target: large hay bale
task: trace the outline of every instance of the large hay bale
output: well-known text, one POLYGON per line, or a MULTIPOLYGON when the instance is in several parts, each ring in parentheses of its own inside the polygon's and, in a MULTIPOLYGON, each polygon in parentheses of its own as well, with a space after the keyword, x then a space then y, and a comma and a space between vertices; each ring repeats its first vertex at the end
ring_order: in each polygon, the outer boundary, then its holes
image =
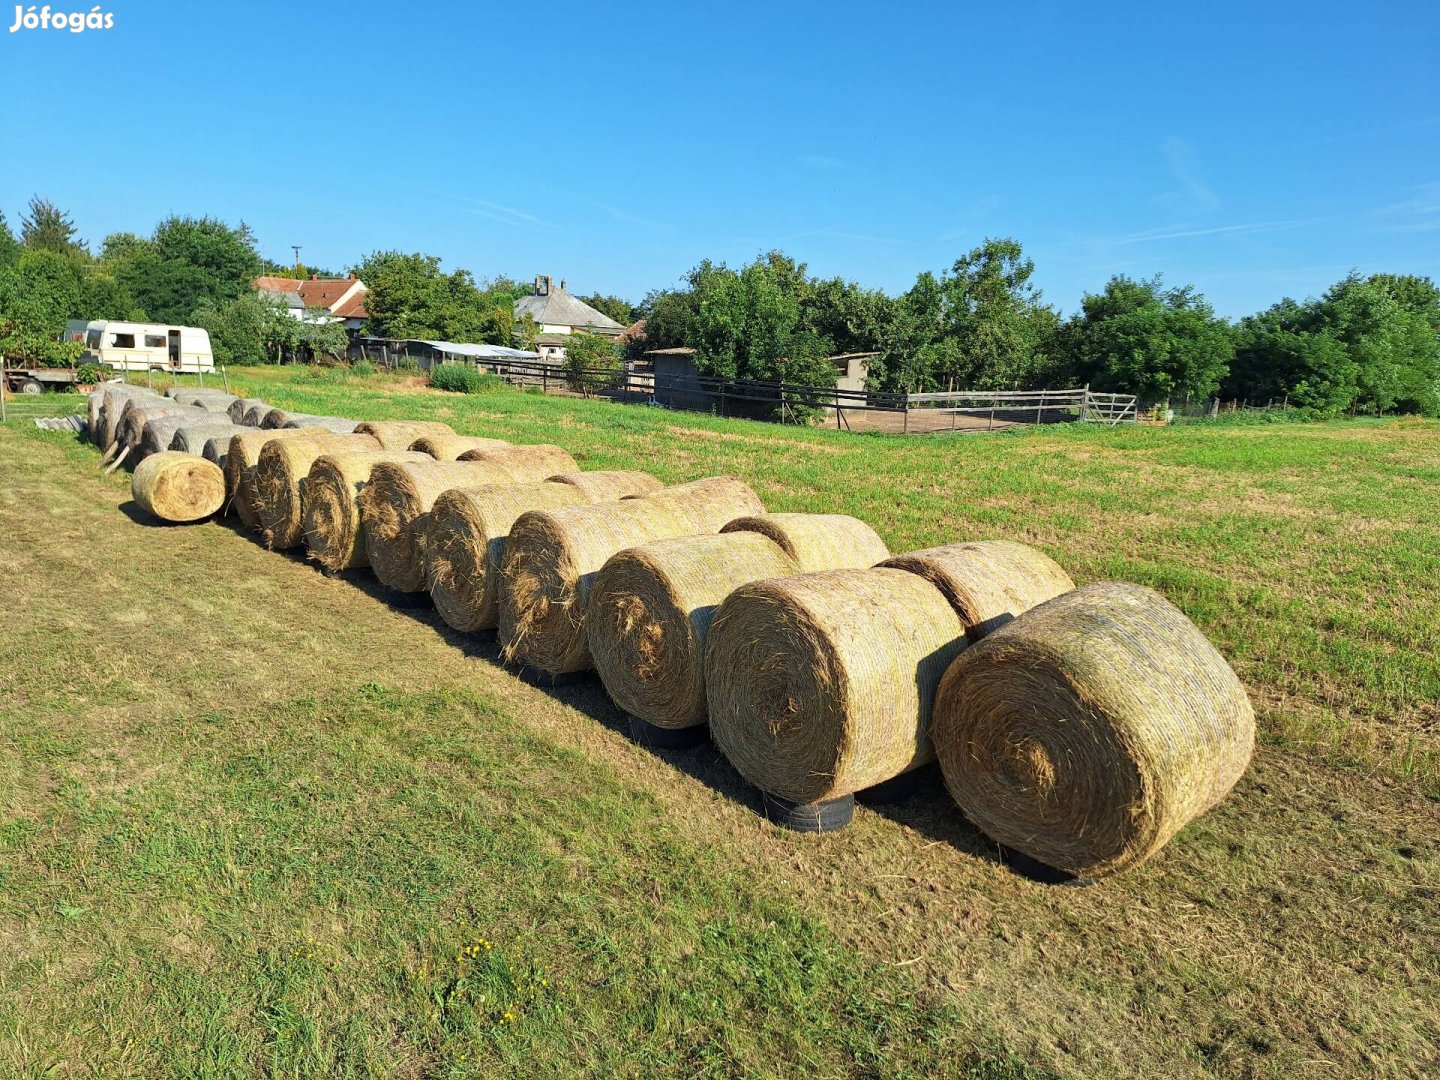
POLYGON ((977 641, 1027 610, 1076 587, 1067 572, 1043 552, 1023 544, 1007 541, 983 541, 959 543, 899 555, 885 561, 883 565, 919 574, 945 593, 964 623, 970 640, 977 641))
POLYGON ((586 503, 599 503, 653 493, 664 488, 662 482, 647 473, 637 471, 614 470, 589 472, 580 471, 564 472, 546 478, 550 481, 575 487, 584 492, 586 503))
POLYGON ((577 483, 555 479, 534 483, 453 489, 440 495, 423 523, 426 585, 439 613, 452 628, 464 631, 492 629, 497 625, 500 570, 510 529, 520 516, 529 511, 591 504, 655 490, 660 483, 642 472, 566 474, 569 478, 583 476, 593 478, 593 482, 577 483))
POLYGON ((1245 771, 1254 749, 1254 713, 1244 688, 1224 658, 1187 617, 1158 593, 1137 584, 1099 583, 1072 590, 1021 615, 967 650, 946 673, 937 698, 932 736, 948 789, 971 822, 991 838, 1050 866, 1081 877, 1100 877, 1137 865, 1157 852, 1182 826, 1220 801, 1245 771))
POLYGON ((516 476, 517 480, 538 481, 555 474, 578 471, 579 467, 573 457, 561 447, 547 444, 528 444, 488 449, 471 449, 460 454, 458 460, 484 462, 504 468, 516 476))
POLYGON ((273 411, 277 411, 274 407, 262 401, 258 401, 246 411, 242 420, 243 426, 259 429, 266 428, 265 421, 273 411))
POLYGON ((292 416, 304 415, 305 414, 291 413, 279 408, 272 408, 265 412, 259 425, 262 429, 271 430, 282 428, 292 416))
POLYGON ((275 439, 309 438, 313 434, 302 429, 258 429, 234 436, 225 455, 224 468, 229 507, 247 527, 258 528, 259 521, 251 500, 251 484, 246 480, 253 481, 253 469, 265 445, 275 439))
POLYGON ((150 456, 137 467, 132 477, 132 495, 136 503, 153 516, 167 522, 184 523, 202 520, 215 514, 225 501, 224 478, 218 466, 196 455, 180 452, 164 451, 150 456))
POLYGON ((206 456, 204 452, 210 440, 218 440, 228 443, 228 439, 237 434, 242 434, 250 430, 215 417, 214 422, 204 422, 178 427, 167 449, 186 452, 206 456))
POLYGON ((87 402, 89 408, 88 425, 91 441, 103 450, 113 442, 123 403, 132 398, 147 397, 159 400, 159 396, 148 388, 131 386, 124 384, 109 384, 89 394, 87 402))
POLYGON ((247 426, 245 422, 248 414, 254 408, 267 406, 263 399, 253 398, 238 398, 230 404, 227 411, 232 420, 238 425, 247 426))
POLYGON ((470 436, 435 434, 417 438, 410 447, 411 451, 422 452, 440 461, 454 461, 469 450, 490 450, 506 448, 513 445, 504 440, 470 436))
POLYGON ((250 503, 255 512, 263 539, 270 550, 287 550, 301 545, 304 540, 302 485, 315 461, 326 453, 360 452, 377 449, 373 437, 331 433, 316 429, 306 429, 310 438, 273 440, 263 447, 257 459, 250 488, 250 503))
POLYGON ((705 659, 705 683, 712 737, 739 772, 763 791, 803 804, 839 798, 890 779, 933 759, 929 733, 935 690, 949 665, 966 647, 963 625, 942 593, 921 577, 888 567, 821 572, 757 582, 737 588, 723 603, 711 623, 705 659))
POLYGON ((370 567, 357 497, 368 481, 375 465, 385 462, 427 462, 429 455, 403 451, 372 450, 360 452, 324 454, 315 460, 301 489, 303 529, 310 555, 329 571, 370 567))
POLYGON ((148 420, 142 430, 140 440, 131 457, 132 466, 150 455, 170 449, 176 432, 182 428, 205 423, 209 420, 216 420, 216 415, 191 406, 184 411, 148 420))
POLYGON ((146 426, 150 423, 168 417, 180 417, 182 421, 193 422, 195 418, 205 415, 203 411, 193 407, 174 404, 156 405, 148 404, 146 399, 131 399, 124 407, 112 447, 116 465, 125 461, 128 457, 135 456, 142 443, 146 426))
POLYGON ((594 577, 609 558, 624 549, 669 538, 716 532, 733 519, 764 511, 763 504, 745 484, 732 478, 717 477, 604 504, 525 513, 512 526, 502 567, 498 628, 506 660, 521 662, 552 674, 588 670, 594 666, 585 633, 584 621, 594 577))
POLYGON ((320 415, 304 415, 290 414, 282 428, 305 428, 323 430, 335 434, 354 434, 360 422, 348 418, 320 415))
POLYGON ((359 494, 362 525, 371 568, 380 582, 400 592, 421 592, 425 590, 424 533, 419 520, 431 510, 437 497, 450 489, 515 482, 510 471, 481 462, 440 462, 432 459, 424 462, 383 463, 373 468, 369 482, 359 494))
POLYGON ((357 425, 356 432, 370 435, 379 440, 382 450, 407 450, 417 439, 430 435, 453 435, 455 431, 446 423, 430 421, 370 421, 357 425))
POLYGON ((658 727, 676 729, 703 725, 707 717, 703 658, 710 624, 718 607, 734 589, 753 582, 813 571, 867 568, 889 555, 884 543, 867 524, 846 515, 777 514, 737 519, 716 535, 698 535, 658 541, 621 551, 610 558, 595 577, 586 618, 586 634, 595 667, 615 703, 629 714, 658 727))

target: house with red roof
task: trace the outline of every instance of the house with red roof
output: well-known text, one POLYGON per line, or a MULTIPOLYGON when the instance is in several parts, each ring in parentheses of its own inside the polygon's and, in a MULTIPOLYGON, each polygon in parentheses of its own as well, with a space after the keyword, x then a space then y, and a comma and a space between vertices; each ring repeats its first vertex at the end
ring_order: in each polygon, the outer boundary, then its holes
POLYGON ((273 276, 258 277, 254 284, 256 290, 284 304, 291 315, 299 320, 305 318, 307 311, 322 309, 332 318, 342 321, 347 330, 359 330, 368 316, 365 304, 366 286, 352 273, 345 279, 328 279, 313 275, 308 279, 273 276))

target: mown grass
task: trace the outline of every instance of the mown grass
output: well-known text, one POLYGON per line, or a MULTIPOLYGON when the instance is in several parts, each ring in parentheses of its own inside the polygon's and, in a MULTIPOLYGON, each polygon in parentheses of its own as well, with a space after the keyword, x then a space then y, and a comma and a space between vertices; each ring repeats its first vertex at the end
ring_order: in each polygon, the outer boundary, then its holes
MULTIPOLYGON (((934 778, 908 803, 862 808, 846 831, 818 838, 774 830, 754 812, 753 797, 714 749, 654 755, 627 742, 619 716, 594 682, 545 693, 520 683, 496 665, 493 643, 448 632, 429 609, 388 606, 366 577, 328 578, 217 523, 167 530, 130 517, 124 474, 101 479, 92 449, 15 424, 0 431, 0 579, 6 583, 6 655, 0 685, 0 1075, 239 1076, 711 1075, 716 1076, 1425 1076, 1440 1070, 1440 811, 1388 762, 1375 774, 1353 767, 1363 743, 1330 750, 1274 727, 1289 709, 1244 655, 1237 659, 1265 709, 1271 738, 1236 791, 1144 867, 1090 890, 1052 889, 1014 877, 956 812, 934 778)), ((1150 571, 1216 633, 1266 647, 1228 593, 1200 587, 1253 559, 1270 568, 1295 538, 1245 545, 1215 524, 1213 471, 1263 492, 1269 457, 1236 465, 1236 449, 1134 432, 909 441, 846 437, 510 393, 483 398, 400 393, 393 384, 290 385, 289 372, 264 385, 264 397, 327 411, 397 415, 450 412, 458 429, 564 443, 589 465, 639 463, 672 480, 722 468, 752 478, 775 508, 849 499, 898 546, 929 541, 930 520, 1040 542, 1084 577, 1112 565, 1150 571), (1126 486, 1149 498, 1164 489, 1204 538, 1152 542, 1176 514, 1140 513, 1126 486), (1111 505, 1112 538, 1084 513, 1059 521, 1066 490, 1082 506, 1111 505), (1204 571, 1191 566, 1219 536, 1227 560, 1204 571), (1201 454, 1218 465, 1158 461, 1163 453, 1201 454)), ((1381 441, 1378 474, 1434 467, 1410 428, 1301 431, 1304 440, 1381 441)), ((1397 607, 1381 553, 1359 547, 1372 588, 1397 607)), ((1346 480, 1314 446, 1283 468, 1346 480)), ((1339 588, 1289 552, 1302 591, 1339 588)), ((1300 652, 1350 701, 1361 698, 1321 655, 1300 652)), ((1237 510, 1273 513, 1274 491, 1237 510)), ((1391 723, 1378 709, 1354 724, 1391 723)))
POLYGON ((301 410, 373 418, 423 415, 448 420, 460 432, 563 444, 588 468, 646 468, 668 482, 728 471, 753 483, 772 510, 849 512, 873 524, 895 551, 966 538, 1001 537, 1037 544, 1081 581, 1126 578, 1160 589, 1215 639, 1254 692, 1264 737, 1330 761, 1383 771, 1440 797, 1440 480, 1440 423, 1413 420, 1231 427, 1111 428, 1068 426, 994 436, 891 437, 785 427, 599 401, 511 392, 478 399, 398 386, 394 378, 347 379, 342 371, 321 384, 293 370, 254 369, 236 377, 250 392, 301 410))

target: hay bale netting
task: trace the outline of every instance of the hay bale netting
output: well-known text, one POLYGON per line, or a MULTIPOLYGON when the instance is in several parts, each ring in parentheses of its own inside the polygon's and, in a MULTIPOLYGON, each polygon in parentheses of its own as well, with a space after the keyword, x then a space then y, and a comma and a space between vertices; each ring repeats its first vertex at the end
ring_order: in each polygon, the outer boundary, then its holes
POLYGON ((119 411, 125 401, 137 397, 150 397, 159 400, 159 396, 147 388, 130 386, 125 384, 110 384, 94 391, 87 397, 88 413, 88 430, 92 443, 104 449, 113 441, 115 429, 119 419, 119 411))
POLYGON ((252 472, 249 488, 250 505, 255 512, 259 529, 266 544, 271 550, 286 550, 302 545, 304 532, 301 488, 315 460, 327 453, 359 452, 380 449, 373 437, 329 433, 306 428, 309 438, 273 440, 262 448, 252 472))
POLYGON ((188 407, 184 411, 148 420, 142 429, 139 442, 131 459, 132 465, 149 456, 170 449, 176 432, 184 427, 202 424, 216 416, 196 407, 188 407))
POLYGON ((370 435, 379 440, 382 449, 391 450, 408 450, 416 440, 429 435, 455 435, 454 431, 447 423, 428 421, 369 421, 356 426, 357 433, 370 435))
POLYGON ((310 555, 329 571, 370 567, 357 496, 368 481, 374 467, 380 463, 429 462, 429 456, 417 452, 373 450, 369 451, 324 454, 315 460, 301 490, 303 528, 310 555))
POLYGON ((426 583, 438 612, 450 627, 466 632, 494 629, 498 622, 499 581, 506 543, 511 527, 522 514, 536 510, 585 505, 658 490, 660 483, 646 473, 619 471, 569 474, 537 483, 461 488, 445 492, 437 498, 423 525, 426 583))
POLYGON ((971 822, 991 838, 1045 864, 1080 877, 1101 877, 1138 864, 1152 856, 1184 825, 1219 802, 1243 774, 1253 753, 1255 728, 1253 708, 1238 677, 1208 639, 1179 609, 1153 590, 1133 584, 1098 583, 1070 591, 1014 619, 965 652, 946 673, 937 698, 932 736, 948 789, 971 822))
POLYGON ((946 595, 963 621, 970 641, 976 641, 1033 607, 1075 588, 1069 574, 1045 553, 1023 544, 1007 541, 980 541, 953 544, 899 555, 885 561, 883 565, 915 573, 927 579, 946 595))
POLYGON ((596 669, 615 703, 629 714, 657 727, 676 729, 701 726, 707 719, 704 673, 705 644, 716 609, 732 591, 748 583, 813 571, 866 568, 889 556, 888 548, 869 525, 846 515, 777 514, 738 519, 716 535, 687 536, 634 547, 612 556, 595 577, 585 621, 587 638, 596 669))
POLYGON ((490 450, 506 448, 513 445, 504 440, 470 436, 434 434, 419 438, 410 446, 410 450, 424 453, 438 460, 447 461, 455 460, 468 451, 475 450, 490 450))
POLYGON ((503 467, 525 480, 541 480, 556 474, 578 471, 579 467, 573 457, 561 447, 548 444, 528 444, 489 449, 471 449, 460 454, 458 460, 484 462, 503 467))
POLYGON ((306 428, 323 430, 335 434, 354 434, 360 422, 342 417, 291 414, 283 426, 285 428, 306 428))
POLYGON ((891 567, 819 572, 746 584, 727 597, 711 623, 705 658, 705 683, 712 737, 739 772, 761 790, 802 805, 837 799, 883 782, 934 759, 929 734, 935 692, 950 663, 967 647, 963 624, 941 592, 921 577, 891 567))
POLYGON ((314 434, 303 429, 257 429, 232 437, 225 455, 224 470, 228 499, 227 508, 238 516, 245 525, 251 528, 258 528, 259 522, 251 500, 254 467, 264 446, 274 439, 309 438, 314 434))
POLYGON ((257 407, 265 407, 266 403, 262 399, 254 398, 238 398, 231 403, 227 411, 233 422, 242 426, 246 426, 246 419, 251 410, 257 407))
POLYGON ((368 483, 359 495, 362 525, 371 569, 382 583, 399 592, 424 592, 426 587, 424 556, 425 531, 421 521, 441 494, 451 489, 520 482, 529 478, 515 476, 508 469, 482 462, 441 462, 430 459, 423 462, 383 463, 373 469, 368 483))
POLYGON ((235 435, 245 433, 250 429, 228 422, 219 422, 217 417, 217 422, 204 422, 181 427, 176 430, 168 449, 197 454, 215 462, 205 451, 212 440, 228 446, 228 440, 235 435))
POLYGON ((122 412, 122 417, 116 432, 114 447, 116 454, 115 459, 117 463, 125 461, 130 456, 139 459, 146 428, 150 423, 174 416, 184 422, 194 422, 196 418, 205 416, 203 410, 189 406, 139 404, 145 399, 133 399, 122 412))
POLYGON ((279 408, 271 408, 263 414, 259 427, 266 430, 273 430, 282 428, 292 416, 299 416, 308 414, 291 413, 279 408))
POLYGON ((132 477, 132 495, 136 503, 148 513, 166 522, 177 523, 195 522, 211 517, 221 508, 225 499, 224 477, 218 466, 196 455, 181 452, 163 451, 146 458, 136 469, 132 477))
POLYGON ((607 560, 621 550, 669 538, 717 532, 731 520, 765 511, 751 488, 734 478, 716 477, 602 504, 522 514, 511 529, 502 566, 498 627, 505 658, 555 675, 594 667, 584 626, 593 579, 607 560))
POLYGON ((259 429, 266 428, 265 422, 271 413, 277 411, 274 407, 262 401, 260 401, 247 409, 241 422, 243 426, 259 429))

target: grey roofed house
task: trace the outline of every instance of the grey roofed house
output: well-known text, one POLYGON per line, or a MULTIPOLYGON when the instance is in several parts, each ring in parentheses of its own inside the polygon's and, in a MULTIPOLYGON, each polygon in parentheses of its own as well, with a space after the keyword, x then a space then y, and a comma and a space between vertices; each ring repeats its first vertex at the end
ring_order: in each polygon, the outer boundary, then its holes
POLYGON ((549 276, 537 276, 534 294, 518 299, 514 307, 517 321, 527 313, 532 316, 542 334, 580 330, 615 337, 622 335, 626 328, 613 319, 568 293, 563 279, 557 287, 549 276))

